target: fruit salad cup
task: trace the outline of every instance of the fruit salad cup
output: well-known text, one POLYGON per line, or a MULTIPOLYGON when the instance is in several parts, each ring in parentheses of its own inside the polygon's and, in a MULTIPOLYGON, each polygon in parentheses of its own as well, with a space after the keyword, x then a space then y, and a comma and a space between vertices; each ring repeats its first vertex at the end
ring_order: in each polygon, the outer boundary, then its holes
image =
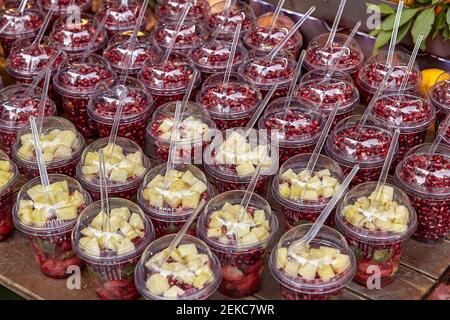
POLYGON ((450 146, 450 116, 449 114, 440 125, 439 130, 444 130, 444 128, 446 128, 446 132, 445 132, 443 137, 442 142, 443 143, 449 146, 450 146))
POLYGON ((346 34, 337 33, 334 38, 333 43, 327 46, 326 45, 329 35, 328 33, 317 36, 309 42, 304 62, 305 68, 310 71, 313 70, 329 70, 337 63, 336 70, 341 71, 342 73, 350 75, 355 78, 364 61, 364 55, 358 43, 354 40, 350 41, 350 43, 344 50, 344 45, 348 37, 346 34), (336 60, 342 53, 342 57, 337 62, 336 60), (341 53, 342 49, 345 52, 341 53))
MULTIPOLYGON (((79 133, 71 122, 63 118, 57 117, 44 117, 39 137, 42 151, 48 173, 57 174, 64 174, 73 178, 76 173, 76 167, 80 159, 85 146, 85 142, 83 136, 79 133)), ((39 171, 30 124, 27 124, 22 127, 18 134, 18 138, 13 147, 13 158, 21 173, 28 179, 39 176, 39 171)))
POLYGON ((323 112, 327 118, 332 111, 336 103, 340 103, 338 110, 332 125, 332 129, 343 119, 350 116, 355 108, 359 105, 360 99, 359 92, 355 87, 351 77, 341 72, 337 71, 333 74, 332 78, 328 80, 323 80, 327 72, 324 70, 314 70, 305 74, 296 90, 296 94, 297 98, 308 101, 317 106, 317 108, 323 112))
POLYGON ((5 57, 8 57, 11 49, 15 41, 24 38, 34 38, 37 34, 43 23, 44 17, 41 10, 25 8, 22 14, 17 12, 17 7, 11 7, 0 12, 0 29, 4 29, 0 34, 0 41, 5 57), (6 23, 9 25, 5 28, 6 23))
POLYGON ((124 95, 123 105, 117 133, 119 137, 127 138, 137 143, 143 148, 145 144, 145 134, 148 121, 153 105, 152 97, 147 92, 144 85, 138 80, 134 78, 128 77, 125 82, 125 86, 121 80, 103 83, 97 86, 94 91, 88 105, 88 115, 96 124, 100 137, 109 137, 114 121, 117 109, 120 103, 122 95, 124 95), (126 93, 122 93, 126 87, 126 93))
POLYGON ((272 146, 277 146, 279 151, 279 161, 280 165, 293 156, 298 154, 311 153, 314 149, 326 121, 320 111, 315 108, 313 104, 306 101, 301 101, 296 99, 292 99, 287 113, 285 115, 284 106, 287 98, 281 98, 274 101, 267 107, 259 121, 258 126, 259 130, 266 130, 268 136, 271 142, 272 146))
POLYGON ((220 284, 222 278, 220 264, 218 259, 211 251, 204 242, 190 235, 184 235, 179 245, 168 256, 168 248, 176 235, 167 235, 152 242, 144 252, 141 259, 136 268, 135 277, 135 282, 138 290, 145 299, 150 300, 206 300, 216 291, 220 284))
POLYGON ((0 242, 5 241, 13 231, 14 227, 13 225, 12 212, 14 201, 14 188, 16 185, 19 178, 19 172, 16 166, 2 150, 0 150, 0 242))
POLYGON ((394 172, 397 165, 403 158, 410 149, 420 144, 424 143, 428 127, 434 123, 436 113, 434 107, 426 100, 416 95, 404 94, 399 102, 398 93, 393 93, 379 98, 373 107, 371 116, 374 122, 387 126, 393 131, 399 128, 400 132, 398 143, 400 149, 391 165, 391 171, 394 172))
POLYGON ((130 201, 118 198, 109 198, 109 204, 110 210, 109 214, 103 213, 101 202, 98 201, 88 206, 80 215, 72 234, 72 245, 78 257, 84 261, 87 267, 90 281, 101 300, 133 300, 140 297, 134 282, 135 268, 144 250, 154 238, 154 230, 152 225, 138 206, 130 201))
MULTIPOLYGON (((16 84, 17 85, 12 85, 0 90, 0 142, 7 154, 11 156, 13 147, 19 131, 24 125, 28 124, 28 118, 31 116, 38 117, 39 113, 39 108, 41 100, 41 89, 37 87, 29 92, 30 96, 26 97, 24 95, 29 86, 16 84)), ((56 115, 57 111, 56 107, 52 100, 47 99, 44 111, 44 116, 52 116, 56 115)))
MULTIPOLYGON (((86 12, 90 10, 92 5, 93 0, 56 0, 57 3, 53 10, 52 16, 49 24, 53 24, 58 18, 62 16, 66 16, 71 14, 71 10, 70 6, 73 5, 77 6, 81 12, 86 12)), ((38 5, 44 12, 48 12, 52 6, 54 0, 37 0, 38 5)))
POLYGON ((431 243, 436 243, 444 240, 450 230, 450 148, 441 144, 434 154, 429 154, 430 144, 424 144, 416 147, 411 150, 397 167, 395 172, 396 184, 408 195, 412 205, 417 212, 418 226, 413 238, 422 242, 431 243))
POLYGON ((248 123, 262 99, 261 94, 251 82, 247 81, 242 77, 236 73, 231 73, 229 82, 226 87, 223 82, 224 74, 220 73, 207 78, 204 83, 196 98, 197 103, 207 110, 219 130, 223 130, 240 127, 245 127, 248 123))
POLYGON ((125 31, 112 37, 109 41, 107 48, 104 50, 103 55, 108 61, 115 71, 120 74, 127 71, 130 76, 137 77, 138 72, 140 71, 146 59, 148 59, 152 62, 154 62, 161 58, 162 52, 155 44, 152 38, 147 33, 141 32, 137 33, 136 41, 133 50, 130 46, 130 38, 132 34, 132 31, 125 31))
MULTIPOLYGON (((178 129, 178 136, 175 141, 177 149, 175 155, 178 162, 197 164, 202 164, 202 157, 204 149, 209 144, 215 131, 215 124, 209 116, 208 112, 195 102, 188 102, 180 119, 180 123, 178 129)), ((177 102, 169 102, 156 110, 153 115, 146 132, 147 141, 146 152, 152 159, 160 163, 167 162, 169 155, 171 138, 172 136, 174 117, 177 102)))
POLYGON ((336 225, 346 238, 356 257, 356 273, 354 281, 369 288, 374 287, 379 289, 393 281, 399 267, 404 241, 412 235, 417 226, 416 212, 411 205, 406 194, 399 188, 388 183, 380 187, 380 191, 376 192, 377 182, 369 182, 358 185, 347 193, 337 209, 336 225))
POLYGON ((327 226, 322 226, 319 232, 310 243, 308 247, 301 245, 301 241, 313 224, 303 224, 288 231, 282 236, 278 244, 272 251, 269 260, 269 267, 273 277, 279 285, 283 297, 288 300, 334 300, 339 299, 345 286, 351 281, 355 274, 355 257, 344 238, 339 232, 327 226))
POLYGON ((72 248, 71 237, 72 230, 75 226, 77 217, 91 202, 90 196, 75 179, 59 174, 49 174, 50 185, 46 188, 41 185, 40 177, 34 178, 22 187, 18 195, 13 211, 13 216, 15 227, 29 237, 34 254, 36 262, 44 274, 52 278, 61 279, 70 276, 72 267, 75 266, 82 267, 82 262, 75 254, 72 248))
POLYGON ((62 99, 63 108, 67 114, 67 118, 74 124, 79 132, 86 138, 92 138, 98 135, 96 122, 89 118, 87 111, 89 100, 94 92, 94 88, 102 82, 112 82, 115 78, 115 73, 105 58, 95 54, 90 54, 86 57, 82 54, 70 56, 63 61, 53 79, 53 83, 56 91, 61 95, 62 99))
POLYGON ((234 190, 217 195, 211 199, 199 219, 197 226, 198 236, 210 247, 212 252, 218 257, 222 268, 222 282, 218 290, 227 296, 234 298, 242 298, 254 294, 261 286, 264 261, 268 249, 272 244, 278 229, 278 221, 266 200, 254 193, 251 197, 247 209, 240 205, 246 191, 240 190, 234 190))
MULTIPOLYGON (((213 187, 209 185, 205 176, 200 169, 190 164, 177 163, 173 171, 166 175, 167 165, 165 163, 157 166, 149 171, 142 184, 137 194, 137 202, 151 220, 155 228, 156 239, 166 235, 176 233, 180 230, 199 205, 201 200, 209 201, 214 195, 213 187)), ((187 233, 196 237, 196 223, 193 223, 188 230, 187 233)))
MULTIPOLYGON (((157 108, 168 102, 175 101, 182 101, 190 81, 193 76, 195 68, 185 55, 173 52, 166 63, 164 63, 161 58, 155 62, 151 59, 147 59, 144 63, 141 70, 138 75, 138 79, 142 81, 153 98, 154 100, 154 107, 157 108)), ((198 75, 191 96, 195 96, 195 91, 201 81, 200 75, 198 75)))
MULTIPOLYGON (((285 224, 285 229, 288 230, 300 224, 315 222, 330 200, 338 191, 343 178, 342 172, 338 164, 333 160, 320 154, 312 176, 307 175, 305 169, 312 154, 308 153, 294 156, 285 162, 280 168, 272 183, 272 193, 276 201, 280 204, 285 224)), ((334 221, 335 209, 327 219, 325 223, 330 226, 334 226, 334 221)))
POLYGON ((435 107, 436 111, 436 125, 439 125, 440 122, 444 120, 447 115, 450 114, 450 79, 443 78, 443 76, 440 76, 437 81, 428 92, 428 98, 431 104, 435 107))
MULTIPOLYGON (((361 101, 366 105, 368 105, 378 88, 381 84, 385 75, 389 69, 386 63, 388 51, 382 51, 370 57, 363 65, 359 71, 357 76, 356 83, 361 95, 361 101)), ((410 56, 403 52, 397 50, 394 54, 392 64, 393 70, 388 80, 384 91, 386 94, 391 93, 398 92, 404 77, 405 77, 410 56)), ((409 77, 407 85, 405 88, 408 93, 412 93, 416 92, 418 87, 421 82, 421 75, 418 64, 416 62, 409 77)))
MULTIPOLYGON (((325 146, 325 152, 340 165, 342 170, 346 176, 357 163, 360 167, 358 172, 352 180, 351 186, 370 181, 377 181, 381 173, 393 136, 391 131, 380 126, 366 122, 363 126, 359 126, 360 116, 353 116, 342 120, 328 136, 325 146)), ((398 155, 398 146, 394 153, 398 155)))
MULTIPOLYGON (((178 21, 184 9, 184 7, 189 0, 164 0, 156 4, 155 11, 156 17, 160 20, 165 18, 174 21, 178 21)), ((195 0, 197 1, 192 1, 193 5, 190 9, 186 17, 185 21, 190 21, 203 22, 208 16, 209 10, 210 8, 208 0, 195 0)))

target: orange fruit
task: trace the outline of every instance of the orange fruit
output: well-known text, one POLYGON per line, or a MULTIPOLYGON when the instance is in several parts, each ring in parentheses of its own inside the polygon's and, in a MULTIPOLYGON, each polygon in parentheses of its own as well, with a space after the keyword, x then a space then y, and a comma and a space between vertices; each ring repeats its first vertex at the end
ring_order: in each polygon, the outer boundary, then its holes
POLYGON ((419 86, 419 91, 424 95, 426 95, 430 89, 437 81, 439 78, 439 81, 448 80, 450 80, 450 74, 444 70, 435 68, 430 68, 432 69, 426 69, 421 71, 422 76, 422 80, 419 86))

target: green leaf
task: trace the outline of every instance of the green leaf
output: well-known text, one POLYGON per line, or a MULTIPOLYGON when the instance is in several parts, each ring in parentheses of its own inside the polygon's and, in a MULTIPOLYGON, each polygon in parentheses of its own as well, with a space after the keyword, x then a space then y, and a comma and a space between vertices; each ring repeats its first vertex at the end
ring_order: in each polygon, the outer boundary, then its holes
POLYGON ((442 0, 433 0, 432 3, 434 5, 440 2, 442 0))
POLYGON ((400 43, 405 37, 408 33, 409 30, 411 26, 413 21, 411 19, 409 22, 401 27, 400 27, 398 32, 396 44, 400 43))
POLYGON ((390 6, 384 3, 380 3, 379 7, 380 11, 381 14, 386 15, 391 14, 395 14, 395 10, 390 6))
MULTIPOLYGON (((418 9, 404 9, 402 13, 400 21, 400 26, 402 26, 403 25, 414 17, 418 11, 418 9)), ((387 31, 392 30, 394 25, 395 19, 395 14, 391 14, 382 22, 381 27, 383 30, 387 31)))
POLYGON ((432 35, 432 39, 435 39, 439 33, 443 28, 447 26, 445 19, 445 13, 443 10, 437 17, 435 22, 434 31, 432 35))
POLYGON ((443 34, 444 41, 447 41, 449 39, 450 35, 450 29, 448 28, 444 28, 443 31, 442 36, 443 34))
POLYGON ((374 45, 374 51, 375 51, 381 48, 389 42, 391 38, 391 32, 387 31, 381 30, 377 37, 377 38, 374 45))
POLYGON ((376 37, 381 31, 381 29, 376 29, 372 30, 369 34, 371 36, 376 37))
POLYGON ((415 43, 420 33, 424 33, 424 40, 421 45, 421 49, 424 50, 426 41, 425 41, 429 35, 432 29, 432 27, 434 23, 435 17, 435 13, 433 8, 429 8, 429 9, 422 11, 417 17, 414 23, 412 28, 411 33, 414 43, 415 43))
POLYGON ((424 4, 428 3, 432 0, 416 0, 417 3, 424 4))
POLYGON ((450 26, 450 6, 447 10, 446 19, 447 24, 450 26))

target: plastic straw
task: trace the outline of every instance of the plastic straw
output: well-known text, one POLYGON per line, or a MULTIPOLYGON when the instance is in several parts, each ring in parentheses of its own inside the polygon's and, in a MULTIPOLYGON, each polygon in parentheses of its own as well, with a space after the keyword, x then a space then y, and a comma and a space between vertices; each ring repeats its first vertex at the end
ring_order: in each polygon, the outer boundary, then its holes
POLYGON ((339 25, 340 20, 346 4, 346 0, 341 0, 340 4, 338 8, 334 22, 332 27, 327 41, 325 45, 325 47, 331 46, 333 42, 339 25))
POLYGON ((396 44, 397 40, 398 31, 400 23, 403 8, 404 4, 404 0, 400 0, 397 10, 397 11, 394 23, 392 34, 390 43, 388 53, 386 64, 389 67, 391 67, 396 44))
POLYGON ((49 84, 51 76, 51 71, 49 68, 46 73, 46 79, 45 77, 44 87, 41 94, 41 99, 39 107, 38 120, 38 132, 41 133, 43 120, 45 112, 45 108, 47 101, 48 92, 49 84))
POLYGON ((104 27, 106 23, 108 16, 108 14, 105 14, 105 15, 101 21, 97 26, 96 30, 88 44, 81 59, 81 62, 79 63, 84 63, 84 62, 91 53, 91 50, 97 40, 98 37, 103 30, 104 32, 104 27))
MULTIPOLYGON (((17 13, 22 14, 25 9, 28 1, 26 0, 22 0, 20 4, 19 5, 18 10, 13 14, 16 15, 17 13)), ((12 23, 14 19, 10 19, 0 30, 0 34, 3 33, 10 24, 11 23, 12 23)))
POLYGON ((303 50, 297 63, 293 78, 291 83, 289 89, 284 105, 283 109, 284 111, 283 115, 283 119, 286 119, 291 103, 295 90, 296 86, 302 70, 302 66, 306 55, 306 51, 304 50, 303 50))
POLYGON ((230 76, 232 69, 237 46, 239 39, 241 27, 241 23, 238 23, 237 27, 236 28, 232 43, 231 50, 228 60, 225 73, 223 83, 224 81, 224 87, 227 87, 229 82, 230 76))
MULTIPOLYGON (((119 101, 114 118, 113 124, 111 130, 108 143, 110 146, 111 144, 113 149, 114 147, 117 136, 119 126, 123 108, 125 100, 128 94, 128 89, 123 85, 124 86, 121 86, 122 90, 120 95, 119 97, 119 101)), ((112 156, 112 151, 111 153, 111 158, 112 156)))
POLYGON ((272 18, 271 24, 267 33, 263 40, 263 43, 265 43, 266 39, 271 36, 273 29, 280 14, 285 1, 286 0, 279 0, 279 1, 276 8, 275 9, 272 18))
POLYGON ((405 92, 405 90, 412 72, 417 55, 424 37, 424 33, 420 33, 416 41, 415 46, 411 55, 407 68, 405 75, 401 84, 397 98, 397 101, 401 101, 405 92))
POLYGON ((44 35, 48 25, 53 14, 54 8, 56 7, 57 1, 55 0, 55 2, 53 2, 48 12, 40 29, 35 39, 31 45, 29 46, 39 45, 44 35))
POLYGON ((231 12, 231 10, 236 0, 226 0, 224 8, 224 15, 223 19, 220 24, 214 31, 211 36, 211 41, 209 42, 215 42, 217 39, 220 33, 223 29, 225 24, 226 23, 231 12))
POLYGON ((450 126, 450 121, 447 121, 445 125, 440 128, 437 133, 437 135, 428 152, 430 154, 434 154, 436 151, 441 142, 450 126))
POLYGON ((260 160, 256 169, 249 183, 245 193, 241 202, 241 206, 243 206, 244 210, 243 214, 247 213, 246 212, 255 188, 257 184, 259 178, 261 174, 262 166, 265 161, 267 158, 267 153, 269 152, 265 152, 260 160))
POLYGON ((46 168, 45 161, 43 156, 40 142, 39 135, 36 124, 35 118, 34 116, 30 116, 29 120, 31 128, 33 141, 36 157, 36 159, 39 171, 41 183, 46 191, 50 184, 46 168))
MULTIPOLYGON (((100 185, 101 207, 101 211, 107 215, 108 218, 110 215, 109 199, 108 192, 108 188, 107 175, 105 165, 104 154, 102 149, 100 149, 99 152, 99 165, 100 181, 100 185)), ((103 231, 105 231, 105 222, 103 218, 102 227, 103 227, 103 231)), ((111 230, 111 226, 109 225, 109 231, 111 230)), ((108 219, 108 222, 110 222, 110 219, 108 219)))

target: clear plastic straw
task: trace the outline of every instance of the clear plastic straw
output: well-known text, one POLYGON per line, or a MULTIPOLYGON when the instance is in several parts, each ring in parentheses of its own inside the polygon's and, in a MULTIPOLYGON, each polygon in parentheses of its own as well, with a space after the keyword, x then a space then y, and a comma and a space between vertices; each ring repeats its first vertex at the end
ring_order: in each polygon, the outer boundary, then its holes
MULTIPOLYGON (((23 14, 23 12, 25 9, 28 1, 26 0, 22 0, 20 4, 19 5, 18 9, 14 15, 16 15, 16 13, 21 14, 23 14)), ((12 23, 14 19, 10 19, 0 30, 0 34, 4 32, 4 30, 6 30, 10 24, 11 23, 12 23)))
POLYGON ((441 127, 438 131, 435 139, 430 147, 430 148, 428 152, 430 154, 434 154, 442 141, 442 140, 446 134, 446 133, 450 126, 450 121, 447 121, 445 125, 441 127))
MULTIPOLYGON (((108 186, 107 173, 106 169, 105 164, 104 154, 102 149, 100 149, 99 152, 99 164, 100 182, 101 212, 105 213, 108 218, 110 217, 110 211, 108 191, 108 186)), ((104 220, 105 215, 102 215, 102 223, 103 231, 105 231, 105 218, 104 220)), ((111 226, 109 224, 109 230, 107 231, 111 230, 111 226)), ((110 223, 110 219, 106 219, 109 221, 110 223)))
POLYGON ((48 12, 40 29, 36 37, 32 43, 29 47, 36 46, 34 45, 39 45, 44 35, 47 28, 48 24, 50 21, 53 14, 53 12, 57 4, 57 0, 54 0, 48 12))
POLYGON ((32 133, 33 142, 36 156, 36 159, 39 171, 42 186, 43 186, 46 191, 50 184, 43 155, 39 137, 39 135, 36 123, 35 118, 34 116, 30 116, 29 120, 32 133))
POLYGON ((306 50, 303 50, 297 63, 293 78, 291 83, 289 89, 283 108, 284 111, 283 115, 283 119, 286 119, 291 103, 295 90, 296 86, 302 70, 302 66, 306 55, 306 50))
POLYGON ((84 63, 84 62, 91 53, 91 50, 98 38, 102 31, 104 31, 104 27, 106 23, 108 16, 108 14, 105 14, 105 15, 99 24, 97 25, 96 30, 88 44, 84 52, 80 63, 84 63))
MULTIPOLYGON (((114 147, 117 136, 119 126, 123 108, 125 100, 128 94, 128 90, 124 85, 120 87, 122 88, 122 90, 120 95, 118 104, 114 118, 113 123, 110 134, 108 144, 112 146, 113 149, 114 147)), ((111 153, 111 158, 112 156, 112 151, 111 153)))
POLYGON ((325 46, 326 47, 330 46, 333 42, 338 28, 339 27, 339 23, 344 10, 346 4, 346 0, 341 0, 340 4, 337 11, 335 19, 325 46))
POLYGON ((231 12, 231 10, 236 0, 227 0, 225 1, 224 10, 224 17, 220 24, 214 31, 211 36, 211 40, 210 42, 212 43, 216 41, 220 33, 223 29, 225 24, 226 23, 231 12))
POLYGON ((268 155, 268 151, 266 149, 266 151, 258 164, 258 165, 249 183, 242 200, 240 205, 244 207, 243 215, 247 212, 248 205, 250 204, 250 201, 255 189, 259 178, 261 174, 262 168, 263 163, 266 161, 268 155))
POLYGON ((402 12, 404 4, 404 0, 400 0, 397 10, 392 33, 391 39, 388 52, 387 59, 386 63, 387 67, 391 67, 393 60, 394 53, 397 40, 398 31, 402 14, 402 12))
POLYGON ((223 82, 225 88, 227 87, 229 82, 231 71, 232 71, 233 63, 239 39, 241 27, 241 23, 238 23, 237 27, 236 28, 232 43, 231 50, 228 60, 225 73, 223 82))
POLYGON ((280 14, 285 1, 286 0, 279 0, 279 1, 276 8, 275 9, 273 14, 271 23, 268 31, 266 35, 263 40, 263 43, 265 43, 266 39, 271 36, 273 29, 277 21, 280 14))
POLYGON ((44 83, 44 87, 41 94, 41 98, 39 108, 38 119, 37 124, 38 122, 38 132, 41 133, 42 129, 43 120, 45 112, 45 108, 47 101, 48 91, 51 75, 51 71, 49 68, 46 73, 45 81, 44 83))

